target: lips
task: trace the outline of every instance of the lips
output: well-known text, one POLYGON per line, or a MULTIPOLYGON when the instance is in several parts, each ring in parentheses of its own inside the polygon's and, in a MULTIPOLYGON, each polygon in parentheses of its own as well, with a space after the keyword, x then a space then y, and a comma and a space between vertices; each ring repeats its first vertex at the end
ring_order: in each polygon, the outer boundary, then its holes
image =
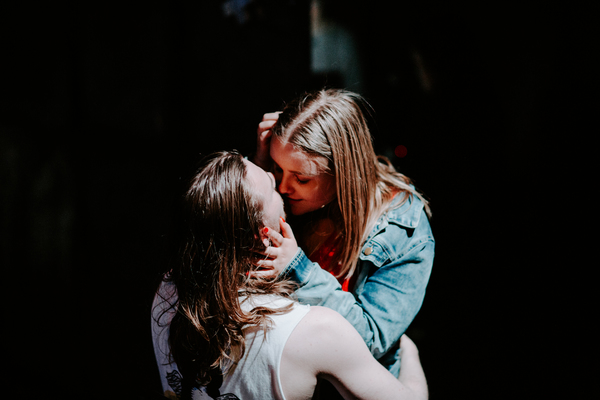
POLYGON ((294 199, 287 197, 286 196, 286 201, 292 204, 293 204, 297 203, 301 201, 301 199, 294 199))

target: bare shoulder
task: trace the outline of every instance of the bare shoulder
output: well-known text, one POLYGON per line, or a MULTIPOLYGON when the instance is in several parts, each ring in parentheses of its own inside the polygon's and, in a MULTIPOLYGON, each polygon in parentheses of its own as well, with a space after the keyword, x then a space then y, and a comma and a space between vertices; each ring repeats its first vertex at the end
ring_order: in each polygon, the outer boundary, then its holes
POLYGON ((328 332, 333 333, 338 333, 343 332, 351 328, 353 329, 352 325, 336 311, 326 307, 316 306, 312 306, 309 313, 305 316, 303 321, 304 329, 309 329, 311 330, 318 329, 321 334, 328 332))
POLYGON ((337 326, 333 322, 344 324, 350 324, 339 313, 329 308, 321 306, 311 306, 310 312, 307 315, 306 324, 324 325, 328 325, 337 326))
POLYGON ((312 306, 310 310, 298 324, 288 339, 284 349, 284 359, 291 365, 301 366, 315 376, 323 371, 324 365, 324 360, 329 360, 331 355, 337 348, 348 344, 347 335, 356 335, 355 339, 359 346, 364 344, 358 333, 342 316, 335 311, 324 307, 312 306))
POLYGON ((352 348, 356 346, 366 346, 354 328, 337 312, 327 308, 318 306, 311 306, 310 310, 298 324, 293 331, 287 341, 283 352, 280 367, 280 375, 283 392, 289 400, 308 399, 312 397, 318 376, 331 374, 331 371, 340 367, 336 363, 336 354, 344 354, 343 348, 352 348), (351 336, 355 340, 347 341, 347 335, 351 336))
POLYGON ((335 332, 330 330, 335 326, 339 315, 334 311, 326 308, 315 306, 311 306, 310 310, 297 325, 286 342, 282 355, 280 366, 280 377, 282 389, 287 399, 292 400, 311 399, 317 382, 317 376, 322 372, 322 358, 327 356, 329 350, 324 344, 324 338, 335 335, 335 332))
POLYGON ((340 314, 333 310, 325 307, 317 306, 311 306, 310 310, 302 320, 298 324, 290 338, 294 340, 290 343, 293 346, 297 345, 305 350, 305 346, 309 345, 313 348, 317 348, 324 344, 324 339, 331 337, 335 337, 344 332, 350 330, 354 330, 347 320, 343 318, 340 314))
POLYGON ((297 352, 299 357, 305 362, 311 364, 317 373, 325 372, 332 367, 331 363, 335 362, 348 348, 357 349, 364 348, 366 354, 370 355, 362 338, 351 324, 337 312, 326 307, 312 306, 309 312, 297 326, 290 338, 289 348, 297 352))

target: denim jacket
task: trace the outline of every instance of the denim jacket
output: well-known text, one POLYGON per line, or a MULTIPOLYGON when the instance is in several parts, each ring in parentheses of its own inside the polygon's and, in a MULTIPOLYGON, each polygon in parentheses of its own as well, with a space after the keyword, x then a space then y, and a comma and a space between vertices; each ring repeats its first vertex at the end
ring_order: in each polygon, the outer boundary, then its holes
POLYGON ((399 358, 399 340, 418 312, 422 304, 433 264, 435 243, 428 219, 424 211, 423 203, 416 196, 411 196, 401 207, 389 210, 381 215, 363 246, 357 268, 358 277, 351 293, 342 291, 341 286, 336 278, 317 264, 310 261, 301 249, 283 272, 300 285, 296 292, 298 300, 305 304, 324 306, 335 310, 347 319, 359 332, 375 358, 398 377, 400 365, 399 358))

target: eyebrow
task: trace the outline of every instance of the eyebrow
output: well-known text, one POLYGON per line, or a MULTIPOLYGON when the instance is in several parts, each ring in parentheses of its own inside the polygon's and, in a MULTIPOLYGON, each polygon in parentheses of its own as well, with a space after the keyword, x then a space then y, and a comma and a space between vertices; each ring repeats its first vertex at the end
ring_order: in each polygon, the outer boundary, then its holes
MULTIPOLYGON (((294 170, 290 171, 290 172, 296 175, 299 175, 311 178, 313 178, 319 175, 319 173, 314 174, 298 171, 292 171, 294 170)), ((283 169, 279 166, 279 164, 274 161, 273 162, 279 169, 283 169)))

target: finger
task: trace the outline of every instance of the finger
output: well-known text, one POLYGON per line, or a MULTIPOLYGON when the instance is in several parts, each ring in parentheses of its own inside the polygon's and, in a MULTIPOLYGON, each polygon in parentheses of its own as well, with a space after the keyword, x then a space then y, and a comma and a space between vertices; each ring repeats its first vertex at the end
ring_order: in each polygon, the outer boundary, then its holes
MULTIPOLYGON (((262 238, 262 241, 266 249, 267 248, 270 246, 270 242, 268 237, 268 233, 267 232, 267 236, 262 238)), ((264 254, 266 253, 262 253, 260 254, 264 254)))
POLYGON ((268 144, 267 140, 272 136, 272 132, 271 130, 267 130, 262 132, 261 133, 259 129, 259 140, 268 144))
MULTIPOLYGON (((265 257, 272 259, 276 258, 279 252, 279 251, 276 247, 268 246, 264 252, 265 257)), ((271 266, 272 266, 272 264, 268 265, 271 266)), ((261 260, 265 260, 264 258, 261 260)), ((261 264, 256 264, 259 265, 261 264)))
POLYGON ((266 120, 268 121, 263 121, 259 123, 258 130, 261 131, 269 130, 270 129, 276 124, 277 120, 266 120))
POLYGON ((293 231, 290 225, 282 218, 280 218, 280 222, 281 234, 283 238, 293 239, 294 237, 293 231))
POLYGON ((260 268, 263 269, 272 269, 274 261, 271 259, 262 259, 258 261, 257 261, 255 265, 260 268))
POLYGON ((404 333, 401 337, 400 342, 400 347, 416 347, 416 346, 412 340, 405 334, 404 333))
POLYGON ((266 249, 270 247, 274 252, 278 251, 276 247, 272 247, 267 237, 266 237, 262 239, 264 244, 265 244, 265 250, 261 251, 256 250, 255 252, 254 250, 254 256, 253 258, 257 260, 261 260, 270 257, 269 253, 268 255, 266 249))
POLYGON ((269 256, 263 253, 256 253, 255 257, 252 258, 251 261, 252 264, 257 267, 261 267, 264 266, 260 263, 263 261, 269 259, 269 256))
POLYGON ((272 269, 268 270, 251 271, 248 273, 248 277, 256 279, 275 278, 277 275, 276 271, 272 269))
POLYGON ((281 112, 282 111, 276 111, 278 112, 265 113, 263 116, 263 121, 265 121, 272 120, 277 121, 281 112))
POLYGON ((267 234, 272 244, 276 247, 280 247, 283 243, 283 241, 284 237, 274 229, 270 229, 267 234))

